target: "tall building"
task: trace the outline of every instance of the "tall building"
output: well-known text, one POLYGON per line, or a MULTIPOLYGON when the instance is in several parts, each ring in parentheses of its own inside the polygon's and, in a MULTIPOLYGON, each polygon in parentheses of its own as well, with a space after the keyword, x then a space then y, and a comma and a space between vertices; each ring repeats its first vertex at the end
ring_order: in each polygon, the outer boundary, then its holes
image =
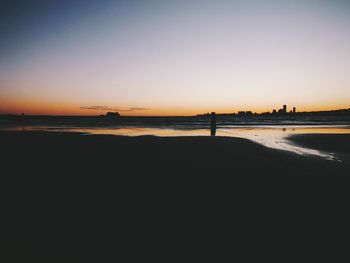
POLYGON ((283 113, 287 113, 287 105, 283 105, 283 113))
POLYGON ((296 107, 293 107, 293 113, 296 113, 296 107))

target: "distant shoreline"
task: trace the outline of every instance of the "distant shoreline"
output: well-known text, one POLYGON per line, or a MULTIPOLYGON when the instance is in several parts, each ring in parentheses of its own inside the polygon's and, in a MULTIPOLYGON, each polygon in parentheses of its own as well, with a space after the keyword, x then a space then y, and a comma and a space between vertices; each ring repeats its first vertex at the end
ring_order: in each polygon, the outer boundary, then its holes
MULTIPOLYGON (((87 127, 131 126, 138 127, 167 127, 171 128, 190 127, 193 129, 202 128, 207 128, 210 123, 210 119, 207 115, 199 116, 109 116, 72 116, 18 115, 0 115, 0 128, 5 126, 38 125, 58 126, 63 125, 87 127)), ((247 116, 224 114, 217 114, 216 118, 218 127, 226 127, 231 125, 238 126, 257 125, 255 126, 266 125, 296 125, 350 125, 350 110, 337 112, 340 114, 333 115, 329 112, 313 113, 269 114, 264 114, 247 116)))
MULTIPOLYGON (((250 111, 245 111, 230 113, 219 113, 215 114, 220 117, 220 116, 225 117, 225 116, 250 117, 268 116, 273 117, 310 116, 350 116, 350 108, 347 109, 330 110, 316 111, 306 111, 294 112, 278 113, 280 112, 273 113, 268 112, 254 113, 250 111)), ((84 118, 109 117, 104 114, 98 115, 59 115, 37 114, 20 114, 4 113, 0 114, 0 118, 23 117, 48 117, 46 118, 54 117, 61 118, 59 117, 74 118, 84 118)), ((141 116, 133 115, 127 115, 125 116, 121 115, 116 118, 122 117, 133 118, 181 118, 202 117, 206 117, 207 113, 203 114, 191 115, 153 115, 155 116, 148 115, 139 115, 141 116)))

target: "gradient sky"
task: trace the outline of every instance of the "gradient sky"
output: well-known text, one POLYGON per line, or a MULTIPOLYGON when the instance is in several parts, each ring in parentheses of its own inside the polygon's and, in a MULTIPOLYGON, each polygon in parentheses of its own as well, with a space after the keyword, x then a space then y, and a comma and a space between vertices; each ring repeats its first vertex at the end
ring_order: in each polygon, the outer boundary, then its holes
POLYGON ((103 1, 92 0, 70 1, 29 0, 25 1, 4 1, 0 9, 0 113, 84 115, 102 114, 109 110, 118 110, 123 115, 189 115, 211 111, 222 112, 234 112, 238 110, 269 111, 285 104, 296 106, 298 110, 318 110, 350 107, 350 1, 343 0, 265 1, 261 0, 229 1, 212 0, 156 1, 103 1))

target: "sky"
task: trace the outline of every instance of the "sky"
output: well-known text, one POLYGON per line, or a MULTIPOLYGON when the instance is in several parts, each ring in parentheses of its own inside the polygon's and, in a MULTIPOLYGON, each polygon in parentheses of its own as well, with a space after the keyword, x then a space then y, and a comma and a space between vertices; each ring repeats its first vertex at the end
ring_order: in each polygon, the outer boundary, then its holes
POLYGON ((123 115, 190 115, 214 111, 224 113, 248 110, 259 112, 271 111, 287 104, 290 110, 294 105, 299 110, 320 110, 350 108, 350 1, 342 0, 274 0, 211 0, 174 0, 170 1, 150 0, 109 1, 95 0, 61 1, 39 0, 13 0, 2 2, 0 12, 0 114, 11 113, 69 115, 90 115, 103 114, 107 111, 118 111, 123 115))

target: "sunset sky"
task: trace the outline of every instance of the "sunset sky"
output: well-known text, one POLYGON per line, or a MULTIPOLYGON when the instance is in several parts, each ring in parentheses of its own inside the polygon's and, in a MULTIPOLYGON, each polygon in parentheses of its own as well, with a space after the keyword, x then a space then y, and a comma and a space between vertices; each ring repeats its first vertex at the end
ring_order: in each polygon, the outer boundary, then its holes
POLYGON ((74 115, 90 115, 103 114, 107 111, 118 111, 123 115, 189 115, 213 111, 220 112, 234 112, 239 110, 268 111, 286 104, 291 107, 296 106, 298 110, 314 110, 350 108, 350 1, 342 0, 266 1, 260 0, 232 1, 180 0, 165 1, 139 0, 111 1, 93 0, 70 1, 29 0, 25 1, 8 1, 0 6, 0 114, 11 113, 74 115))

